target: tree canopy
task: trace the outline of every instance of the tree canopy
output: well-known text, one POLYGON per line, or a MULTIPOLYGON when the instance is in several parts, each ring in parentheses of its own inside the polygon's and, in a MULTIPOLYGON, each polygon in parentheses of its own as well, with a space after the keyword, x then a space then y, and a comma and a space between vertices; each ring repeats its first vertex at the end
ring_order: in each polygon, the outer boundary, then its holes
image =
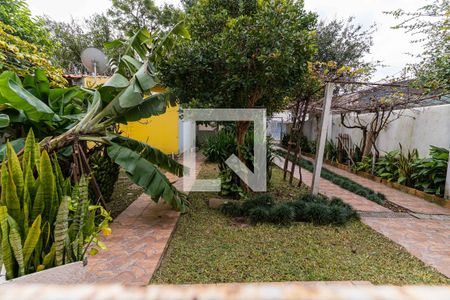
POLYGON ((178 45, 169 58, 161 65, 163 82, 177 94, 182 102, 203 107, 244 108, 263 107, 267 109, 269 114, 284 108, 284 98, 289 95, 291 89, 307 72, 307 63, 314 53, 314 43, 313 30, 315 25, 316 15, 305 12, 302 1, 279 0, 273 1, 258 1, 254 0, 230 1, 208 0, 210 1, 199 1, 190 8, 187 17, 188 28, 191 35, 191 40, 178 45))
POLYGON ((423 53, 419 54, 420 62, 416 64, 409 65, 406 71, 411 73, 417 79, 415 83, 430 90, 436 89, 441 90, 450 90, 450 0, 435 0, 430 3, 420 8, 414 12, 410 12, 400 9, 388 13, 401 20, 401 22, 393 28, 398 29, 402 29, 413 35, 412 44, 423 44, 424 48, 423 53))
POLYGON ((48 51, 50 50, 51 41, 49 39, 49 32, 43 27, 44 22, 42 18, 32 16, 27 4, 24 0, 0 0, 0 21, 4 24, 9 26, 14 29, 14 35, 27 42, 43 47, 48 51))

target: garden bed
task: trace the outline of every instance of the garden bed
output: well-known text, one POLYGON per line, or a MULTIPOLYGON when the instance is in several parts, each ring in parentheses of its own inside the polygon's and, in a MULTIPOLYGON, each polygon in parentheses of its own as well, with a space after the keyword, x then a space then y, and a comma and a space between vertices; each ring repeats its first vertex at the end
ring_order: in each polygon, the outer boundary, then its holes
MULTIPOLYGON (((450 201, 440 197, 424 192, 420 190, 403 185, 395 182, 391 182, 369 173, 361 171, 357 171, 344 164, 324 159, 324 163, 335 167, 352 173, 365 178, 398 190, 411 195, 416 196, 427 201, 437 204, 443 207, 450 208, 450 201)), ((307 153, 302 153, 302 156, 315 160, 315 155, 307 153)))
MULTIPOLYGON (((408 253, 402 248, 358 221, 354 221, 344 226, 316 226, 304 223, 300 223, 287 227, 265 224, 255 226, 237 223, 217 210, 207 207, 207 200, 212 197, 212 193, 193 193, 189 195, 192 203, 190 210, 180 218, 176 232, 160 267, 155 274, 150 283, 183 284, 188 283, 251 282, 365 280, 377 284, 449 284, 449 280, 408 253)), ((299 193, 307 191, 291 186, 282 180, 282 171, 275 167, 270 192, 281 201, 289 201, 295 199, 299 193)), ((216 178, 218 171, 213 164, 204 164, 199 177, 208 178, 216 178)))

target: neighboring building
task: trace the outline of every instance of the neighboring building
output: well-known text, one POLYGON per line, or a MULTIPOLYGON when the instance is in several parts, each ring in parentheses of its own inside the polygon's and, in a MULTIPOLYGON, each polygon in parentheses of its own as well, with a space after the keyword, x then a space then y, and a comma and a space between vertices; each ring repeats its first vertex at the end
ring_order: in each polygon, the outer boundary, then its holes
MULTIPOLYGON (((135 122, 131 122, 126 125, 120 125, 121 134, 134 139, 148 144, 162 151, 167 154, 178 154, 181 143, 182 136, 179 133, 179 105, 172 107, 168 107, 166 113, 159 116, 155 116, 135 122)), ((90 88, 106 82, 110 77, 105 76, 71 75, 63 76, 73 85, 77 85, 90 88)))

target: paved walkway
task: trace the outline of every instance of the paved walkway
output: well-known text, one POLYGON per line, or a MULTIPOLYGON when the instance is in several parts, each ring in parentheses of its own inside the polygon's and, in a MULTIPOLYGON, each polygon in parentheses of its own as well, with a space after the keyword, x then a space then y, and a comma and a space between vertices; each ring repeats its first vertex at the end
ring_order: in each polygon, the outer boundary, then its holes
MULTIPOLYGON (((350 172, 338 168, 330 165, 325 165, 324 167, 333 172, 346 177, 360 184, 377 192, 380 192, 384 194, 388 200, 413 212, 421 214, 444 215, 450 215, 450 209, 442 207, 434 203, 429 202, 416 196, 409 194, 403 192, 385 185, 381 183, 362 177, 350 172)), ((313 159, 306 158, 311 161, 313 159)))
MULTIPOLYGON (((420 198, 395 190, 380 183, 374 182, 351 173, 327 165, 326 168, 353 180, 378 192, 385 194, 388 200, 417 213, 413 214, 395 213, 375 203, 341 188, 334 184, 322 178, 320 182, 320 192, 329 197, 335 196, 350 204, 355 209, 360 212, 362 222, 404 247, 407 251, 427 264, 432 266, 440 272, 450 278, 450 221, 448 209, 426 201, 420 198)), ((312 178, 312 173, 301 169, 304 184, 311 186, 312 178)), ((280 167, 284 167, 284 158, 277 157, 274 162, 280 167)), ((299 178, 299 170, 296 166, 294 173, 295 178, 299 178)))
MULTIPOLYGON (((178 221, 180 213, 173 210, 161 200, 155 204, 148 195, 142 194, 139 198, 117 217, 111 225, 112 235, 102 238, 107 247, 106 251, 100 251, 96 256, 88 257, 87 273, 86 278, 79 283, 117 283, 125 285, 133 285, 142 286, 147 284, 159 266, 178 221)), ((174 183, 175 188, 180 189, 182 183, 176 176, 168 175, 169 180, 174 183)), ((196 173, 198 174, 204 157, 198 155, 196 173)))

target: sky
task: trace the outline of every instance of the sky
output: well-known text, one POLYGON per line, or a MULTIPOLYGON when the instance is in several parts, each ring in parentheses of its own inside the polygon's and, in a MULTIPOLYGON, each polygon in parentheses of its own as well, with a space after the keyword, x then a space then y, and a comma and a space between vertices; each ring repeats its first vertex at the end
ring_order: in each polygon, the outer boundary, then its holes
MULTIPOLYGON (((401 30, 395 30, 390 28, 399 22, 391 16, 382 13, 385 11, 391 11, 400 8, 407 11, 414 11, 418 8, 426 4, 426 0, 305 0, 305 9, 318 13, 320 19, 330 20, 335 18, 346 19, 351 16, 354 16, 356 21, 366 27, 374 23, 377 25, 377 30, 374 35, 374 44, 370 53, 365 59, 375 61, 380 61, 385 67, 380 67, 374 75, 373 80, 380 80, 388 76, 393 76, 397 75, 407 63, 413 63, 417 60, 409 54, 417 54, 422 52, 421 46, 416 44, 410 44, 411 36, 405 33, 401 30)), ((82 19, 92 14, 106 11, 110 6, 110 0, 27 0, 32 13, 37 16, 46 15, 55 20, 62 21, 70 21, 71 18, 78 19, 82 19)), ((156 0, 155 2, 160 5, 166 3, 179 5, 179 0, 156 0)))

